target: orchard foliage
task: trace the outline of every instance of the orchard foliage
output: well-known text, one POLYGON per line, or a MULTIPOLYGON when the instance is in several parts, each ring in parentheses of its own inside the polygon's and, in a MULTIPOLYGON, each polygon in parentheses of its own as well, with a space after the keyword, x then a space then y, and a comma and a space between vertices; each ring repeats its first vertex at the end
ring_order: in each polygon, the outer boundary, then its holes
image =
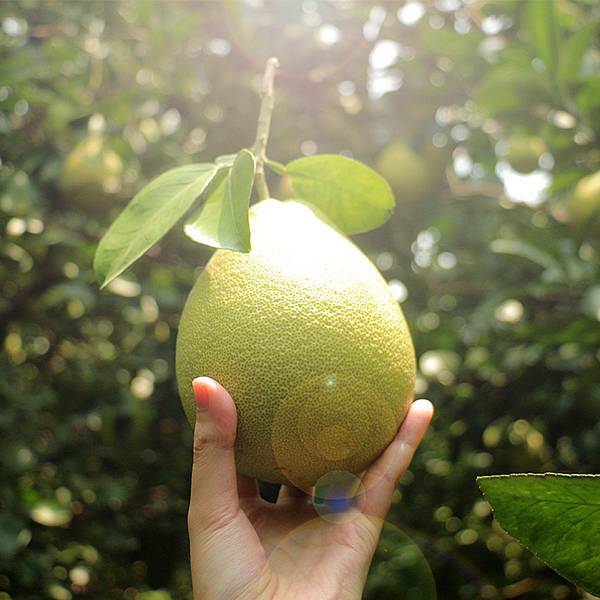
MULTIPOLYGON (((417 395, 429 397, 438 408, 434 423, 412 467, 399 486, 365 590, 365 598, 432 598, 436 587, 441 598, 580 598, 582 593, 500 529, 477 486, 476 476, 520 472, 598 473, 600 469, 600 375, 599 194, 588 194, 583 214, 574 200, 579 181, 600 171, 600 58, 597 3, 585 0, 491 2, 450 0, 426 2, 222 2, 178 3, 129 0, 79 2, 24 0, 0 3, 0 281, 1 393, 0 438, 0 598, 190 598, 186 521, 192 437, 174 388, 174 343, 179 315, 198 271, 211 254, 205 244, 211 228, 194 229, 194 212, 182 221, 189 237, 170 232, 161 241, 124 239, 132 261, 149 248, 148 253, 99 292, 92 264, 97 243, 129 200, 160 173, 177 168, 184 182, 191 162, 199 166, 253 144, 260 75, 269 55, 281 59, 268 153, 290 169, 288 179, 268 173, 272 195, 294 195, 315 154, 340 154, 375 167, 389 146, 401 147, 415 167, 386 176, 397 194, 394 213, 382 228, 353 237, 383 272, 411 324, 419 363, 417 395), (85 165, 86 182, 66 177, 69 164, 85 165)), ((194 199, 182 194, 177 205, 157 206, 173 223, 183 217, 194 199)), ((369 216, 379 225, 389 214, 388 203, 369 216)), ((496 511, 507 528, 512 514, 496 511)), ((348 222, 349 233, 366 230, 348 222)), ((525 543, 528 532, 513 533, 525 543)))

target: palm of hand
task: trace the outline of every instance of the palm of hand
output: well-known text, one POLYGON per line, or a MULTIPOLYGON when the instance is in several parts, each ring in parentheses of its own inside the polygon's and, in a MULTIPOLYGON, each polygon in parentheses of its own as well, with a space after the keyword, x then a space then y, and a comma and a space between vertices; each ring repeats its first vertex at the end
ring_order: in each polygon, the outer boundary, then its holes
POLYGON ((432 417, 432 405, 424 400, 414 402, 396 436, 384 452, 361 477, 362 487, 355 506, 334 518, 324 518, 317 513, 308 495, 292 487, 283 486, 276 504, 270 504, 259 497, 256 481, 236 474, 234 451, 236 424, 235 404, 229 395, 219 384, 209 379, 201 378, 194 381, 197 398, 201 395, 195 431, 192 491, 188 518, 194 598, 205 600, 264 600, 289 599, 316 600, 360 598, 369 567, 396 484, 409 465, 432 417))
POLYGON ((321 599, 334 598, 357 598, 356 590, 362 589, 372 555, 376 547, 379 529, 378 525, 357 509, 351 509, 342 516, 341 522, 334 522, 321 517, 310 503, 308 496, 294 497, 284 487, 282 497, 276 505, 269 505, 258 499, 246 499, 241 502, 243 514, 238 532, 245 538, 243 546, 247 555, 259 558, 261 577, 255 583, 259 593, 248 597, 321 599))

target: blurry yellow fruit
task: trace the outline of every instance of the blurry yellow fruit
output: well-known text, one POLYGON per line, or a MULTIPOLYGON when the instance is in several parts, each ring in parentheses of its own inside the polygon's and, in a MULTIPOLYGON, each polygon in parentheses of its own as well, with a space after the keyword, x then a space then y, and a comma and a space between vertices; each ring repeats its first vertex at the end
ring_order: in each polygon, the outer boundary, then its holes
POLYGON ((580 228, 586 228, 592 226, 597 227, 600 220, 600 170, 587 176, 582 178, 577 184, 572 194, 568 203, 568 208, 569 218, 573 226, 580 228))
POLYGON ((412 400, 415 381, 415 359, 411 337, 402 312, 376 268, 352 242, 314 215, 313 209, 298 201, 264 200, 251 209, 252 251, 247 254, 218 249, 196 282, 182 314, 177 341, 177 378, 184 409, 192 424, 196 415, 191 383, 196 376, 210 376, 230 391, 238 409, 237 466, 242 473, 264 481, 292 484, 305 490, 325 474, 339 469, 359 474, 380 454, 393 437, 412 400))
POLYGON ((120 181, 123 171, 123 164, 119 156, 113 151, 106 148, 102 135, 98 134, 92 134, 78 144, 68 155, 63 163, 59 177, 59 184, 61 192, 68 203, 80 208, 92 211, 100 211, 120 187, 120 181))
POLYGON ((430 176, 427 164, 418 154, 407 145, 396 140, 386 147, 376 160, 376 169, 388 182, 394 191, 398 202, 414 202, 419 200, 430 190, 430 176))
POLYGON ((519 135, 514 135, 509 138, 508 143, 508 152, 507 159, 511 167, 518 172, 526 174, 531 172, 537 169, 540 157, 547 150, 544 142, 539 137, 519 135))

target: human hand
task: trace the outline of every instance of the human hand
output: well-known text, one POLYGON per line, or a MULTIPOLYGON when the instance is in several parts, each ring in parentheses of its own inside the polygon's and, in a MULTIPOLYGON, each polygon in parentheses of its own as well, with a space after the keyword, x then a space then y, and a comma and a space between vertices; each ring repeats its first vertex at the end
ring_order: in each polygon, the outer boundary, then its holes
POLYGON ((268 503, 259 496, 256 481, 236 473, 234 453, 237 419, 235 404, 226 390, 212 379, 202 377, 194 380, 193 385, 197 405, 190 505, 188 519, 194 598, 199 600, 352 599, 360 598, 385 517, 390 507, 392 494, 399 480, 408 467, 432 417, 433 407, 428 400, 418 400, 413 403, 394 440, 361 477, 362 489, 355 506, 350 507, 339 521, 323 518, 317 513, 308 494, 290 486, 282 486, 276 504, 268 503))

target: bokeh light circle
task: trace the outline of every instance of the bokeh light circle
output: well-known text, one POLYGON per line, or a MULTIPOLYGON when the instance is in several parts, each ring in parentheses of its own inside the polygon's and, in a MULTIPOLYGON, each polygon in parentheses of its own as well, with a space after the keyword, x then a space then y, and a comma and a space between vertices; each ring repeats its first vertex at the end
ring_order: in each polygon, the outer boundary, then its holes
POLYGON ((312 502, 317 513, 321 518, 334 523, 348 522, 358 516, 359 500, 364 494, 364 486, 362 480, 357 476, 347 471, 331 471, 320 477, 315 486, 312 502))

